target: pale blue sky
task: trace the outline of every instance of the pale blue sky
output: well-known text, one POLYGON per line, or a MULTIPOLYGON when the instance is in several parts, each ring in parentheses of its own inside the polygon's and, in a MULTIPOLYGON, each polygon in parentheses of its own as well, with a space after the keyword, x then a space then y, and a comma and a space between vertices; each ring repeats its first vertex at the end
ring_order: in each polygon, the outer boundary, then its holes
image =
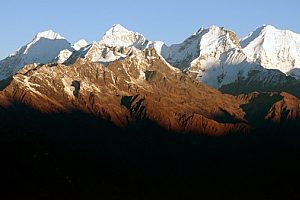
POLYGON ((201 27, 208 27, 212 25, 224 26, 229 29, 236 31, 240 37, 247 34, 263 24, 270 24, 281 29, 289 29, 300 34, 300 1, 296 0, 287 0, 281 1, 277 0, 233 0, 229 1, 213 0, 207 0, 203 1, 197 0, 153 0, 147 1, 127 0, 108 0, 104 1, 96 0, 84 0, 80 1, 70 0, 10 0, 0 2, 0 60, 15 51, 19 47, 29 42, 37 32, 52 29, 66 38, 72 43, 82 38, 86 39, 89 42, 100 39, 107 29, 109 29, 114 23, 119 23, 131 30, 139 32, 151 40, 161 40, 169 44, 181 42, 187 37, 201 27))

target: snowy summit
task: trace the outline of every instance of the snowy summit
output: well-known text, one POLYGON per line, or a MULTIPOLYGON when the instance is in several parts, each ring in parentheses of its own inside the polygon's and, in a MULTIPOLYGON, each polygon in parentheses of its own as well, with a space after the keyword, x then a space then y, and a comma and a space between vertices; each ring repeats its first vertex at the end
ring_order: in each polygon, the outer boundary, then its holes
POLYGON ((65 49, 72 50, 70 43, 59 34, 49 30, 50 31, 41 32, 36 35, 31 42, 17 50, 14 54, 12 54, 0 62, 0 80, 6 79, 11 76, 24 66, 28 64, 32 64, 36 63, 45 64, 51 62, 61 51, 65 49))
POLYGON ((82 39, 78 41, 73 45, 71 46, 77 51, 84 47, 88 45, 87 41, 83 39, 82 39))
POLYGON ((253 32, 246 37, 241 40, 241 45, 243 48, 244 53, 245 53, 250 61, 257 63, 268 69, 277 69, 285 73, 287 73, 295 68, 300 68, 300 35, 288 30, 280 30, 270 25, 265 25, 258 28, 253 32))
POLYGON ((145 37, 141 34, 136 32, 130 31, 125 28, 121 25, 120 24, 116 24, 106 32, 101 41, 108 46, 113 47, 128 47, 133 46, 139 49, 141 48, 145 48, 148 45, 149 41, 145 39, 145 37))
POLYGON ((47 30, 49 31, 39 32, 34 38, 35 41, 41 38, 44 38, 52 40, 61 39, 66 39, 59 34, 51 30, 47 30))

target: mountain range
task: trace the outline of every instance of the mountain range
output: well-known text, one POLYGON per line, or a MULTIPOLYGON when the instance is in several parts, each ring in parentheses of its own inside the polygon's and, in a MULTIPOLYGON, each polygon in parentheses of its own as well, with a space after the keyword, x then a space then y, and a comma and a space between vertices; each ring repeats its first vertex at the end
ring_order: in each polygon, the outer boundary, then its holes
POLYGON ((79 110, 109 121, 119 127, 129 127, 142 124, 147 127, 150 121, 168 131, 220 135, 237 132, 247 133, 267 127, 272 128, 279 126, 287 127, 292 126, 297 128, 300 115, 300 80, 300 35, 286 30, 279 30, 272 26, 266 25, 258 28, 247 36, 241 39, 233 31, 220 27, 201 28, 181 43, 168 46, 160 41, 149 41, 142 34, 128 30, 117 23, 104 34, 101 40, 89 44, 83 39, 72 45, 65 38, 51 30, 39 33, 27 44, 0 62, 0 106, 6 109, 18 103, 31 107, 43 113, 68 112, 72 110, 79 110))
POLYGON ((1 195, 2 199, 177 199, 199 198, 204 199, 299 199, 300 139, 300 116, 299 35, 290 31, 280 30, 268 25, 260 27, 244 38, 238 38, 235 32, 219 27, 201 28, 179 44, 167 45, 160 41, 148 41, 142 34, 130 31, 120 25, 113 25, 100 40, 88 43, 84 39, 72 44, 60 34, 50 31, 38 33, 31 41, 0 62, 0 109, 1 195))

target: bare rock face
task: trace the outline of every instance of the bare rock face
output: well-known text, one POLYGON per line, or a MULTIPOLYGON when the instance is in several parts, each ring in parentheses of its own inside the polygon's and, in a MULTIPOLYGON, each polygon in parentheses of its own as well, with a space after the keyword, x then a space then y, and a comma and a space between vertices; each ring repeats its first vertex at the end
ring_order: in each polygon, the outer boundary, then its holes
MULTIPOLYGON (((269 125, 273 129, 279 126, 281 126, 288 130, 288 129, 297 127, 300 119, 299 117, 300 111, 300 103, 299 99, 292 95, 284 92, 279 93, 277 92, 261 93, 256 92, 245 95, 239 95, 237 99, 240 99, 242 103, 241 107, 246 113, 245 119, 253 126, 260 127, 269 125)), ((297 131, 296 129, 292 131, 297 131)))
POLYGON ((166 130, 174 132, 190 133, 214 135, 224 135, 230 133, 249 133, 257 123, 252 119, 258 119, 261 123, 265 120, 277 120, 288 107, 290 111, 285 120, 299 117, 299 100, 285 93, 273 95, 268 94, 262 95, 258 93, 236 97, 222 93, 194 80, 168 65, 163 58, 158 55, 154 49, 147 49, 143 51, 136 50, 129 56, 121 60, 112 62, 105 67, 103 65, 79 59, 72 65, 53 64, 49 65, 28 65, 18 72, 0 93, 0 103, 2 107, 7 107, 14 102, 19 102, 45 113, 62 112, 69 112, 73 110, 79 110, 112 122, 119 127, 138 126, 147 122, 153 123, 166 130), (258 105, 267 111, 258 118, 253 110, 258 105), (260 100, 269 103, 259 104, 260 100))
POLYGON ((265 118, 274 122, 279 123, 289 121, 294 121, 299 120, 300 112, 300 100, 295 97, 287 93, 282 92, 282 93, 279 94, 282 96, 282 99, 274 104, 270 109, 268 112, 268 113, 265 118))

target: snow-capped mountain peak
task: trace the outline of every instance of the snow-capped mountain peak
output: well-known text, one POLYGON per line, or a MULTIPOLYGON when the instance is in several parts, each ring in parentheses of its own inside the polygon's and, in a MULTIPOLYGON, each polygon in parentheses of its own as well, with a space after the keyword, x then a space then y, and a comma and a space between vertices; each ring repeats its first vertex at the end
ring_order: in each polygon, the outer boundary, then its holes
POLYGON ((200 50, 204 51, 214 51, 214 50, 218 51, 222 54, 222 51, 226 51, 232 48, 239 48, 239 41, 236 35, 233 31, 228 30, 223 27, 213 26, 212 26, 208 29, 204 29, 202 32, 200 44, 200 50))
POLYGON ((53 40, 60 39, 66 39, 60 35, 52 30, 49 30, 47 31, 37 33, 35 37, 34 38, 35 41, 39 40, 40 38, 44 38, 53 40))
POLYGON ((206 28, 202 27, 197 30, 193 35, 200 35, 204 33, 204 32, 208 33, 207 32, 219 33, 223 30, 225 29, 222 27, 220 27, 216 25, 213 25, 208 28, 206 28))
POLYGON ((250 62, 254 62, 259 64, 268 69, 277 69, 285 73, 289 73, 289 71, 295 68, 300 68, 300 35, 288 30, 281 30, 274 27, 270 25, 265 25, 258 28, 253 32, 241 40, 241 45, 250 62))
POLYGON ((267 34, 265 33, 270 33, 275 31, 277 30, 274 26, 270 25, 267 25, 265 24, 261 26, 256 28, 256 30, 252 32, 248 35, 245 37, 241 39, 240 43, 242 48, 244 48, 256 38, 260 36, 267 34))
POLYGON ((84 47, 88 45, 87 41, 83 39, 82 39, 78 41, 72 45, 72 47, 75 48, 73 49, 77 51, 84 47))
MULTIPOLYGON (((28 54, 28 52, 31 48, 35 44, 39 41, 43 39, 46 40, 64 40, 66 39, 59 34, 51 30, 46 31, 37 33, 33 39, 30 43, 26 45, 26 48, 24 52, 22 53, 27 54, 28 54)), ((18 53, 18 52, 19 51, 15 52, 18 53)))
POLYGON ((143 49, 148 45, 149 41, 145 39, 145 38, 142 34, 128 30, 121 25, 120 24, 116 24, 111 28, 107 31, 100 42, 110 47, 129 47, 133 46, 139 49, 143 49))
POLYGON ((114 24, 112 28, 111 28, 105 33, 108 34, 115 34, 117 32, 125 32, 123 33, 127 32, 131 32, 129 30, 124 27, 120 24, 114 24))
POLYGON ((234 32, 218 26, 211 26, 209 29, 201 28, 181 43, 172 45, 168 47, 164 45, 160 45, 161 49, 157 51, 172 65, 203 82, 213 87, 218 88, 225 84, 236 80, 240 76, 245 76, 252 66, 246 69, 243 68, 246 57, 241 50, 238 37, 234 32))
POLYGON ((31 42, 18 49, 15 53, 0 61, 0 80, 6 79, 11 76, 23 67, 28 64, 38 63, 45 64, 50 62, 54 60, 62 50, 66 49, 71 51, 72 49, 70 43, 59 34, 49 30, 50 31, 41 32, 36 35, 31 42))
POLYGON ((149 41, 141 34, 136 32, 130 31, 121 25, 120 24, 116 24, 106 32, 100 41, 91 43, 90 45, 85 46, 85 48, 82 48, 76 52, 75 51, 65 63, 73 63, 78 57, 89 60, 93 62, 97 62, 105 64, 127 57, 131 53, 133 49, 142 50, 150 46, 153 43, 149 41))

